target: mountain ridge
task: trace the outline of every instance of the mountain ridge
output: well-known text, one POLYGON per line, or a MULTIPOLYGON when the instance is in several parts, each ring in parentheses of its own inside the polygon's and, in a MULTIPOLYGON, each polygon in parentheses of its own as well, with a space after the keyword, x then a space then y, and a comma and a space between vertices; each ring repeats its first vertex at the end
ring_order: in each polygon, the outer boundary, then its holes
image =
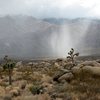
POLYGON ((48 22, 42 19, 37 19, 31 16, 3 16, 5 17, 0 17, 0 56, 8 55, 10 56, 14 55, 18 57, 28 57, 32 58, 37 57, 49 57, 64 56, 68 53, 65 52, 67 51, 72 47, 73 47, 78 50, 82 53, 85 54, 84 50, 88 48, 91 48, 87 54, 95 54, 96 51, 92 50, 92 48, 100 48, 99 44, 100 42, 100 38, 99 40, 100 34, 99 30, 100 28, 100 20, 98 19, 76 18, 78 19, 66 19, 67 21, 63 23, 63 19, 57 20, 57 22, 56 24, 53 18, 54 23, 48 22))

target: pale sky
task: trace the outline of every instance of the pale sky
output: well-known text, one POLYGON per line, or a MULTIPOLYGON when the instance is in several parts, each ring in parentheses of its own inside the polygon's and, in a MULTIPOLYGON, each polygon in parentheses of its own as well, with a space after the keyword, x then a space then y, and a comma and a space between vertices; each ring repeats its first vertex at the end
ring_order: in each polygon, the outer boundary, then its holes
POLYGON ((60 18, 58 17, 69 18, 86 17, 95 17, 100 18, 100 0, 0 0, 0 15, 17 15, 15 14, 20 15, 31 15, 35 17, 41 18, 48 17, 55 17, 60 18))

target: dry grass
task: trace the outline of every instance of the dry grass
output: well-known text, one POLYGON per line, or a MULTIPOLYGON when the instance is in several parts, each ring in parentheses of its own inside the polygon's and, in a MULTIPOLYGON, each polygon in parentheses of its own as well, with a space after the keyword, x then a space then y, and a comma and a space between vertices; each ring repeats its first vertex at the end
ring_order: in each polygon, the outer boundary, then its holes
POLYGON ((88 79, 85 81, 86 80, 82 81, 78 81, 74 84, 72 84, 72 88, 70 88, 70 92, 75 94, 76 95, 77 95, 78 100, 100 100, 100 86, 99 82, 100 84, 100 79, 96 78, 97 79, 92 78, 90 79, 88 81, 88 79))
MULTIPOLYGON (((37 71, 34 71, 30 68, 32 67, 25 66, 20 68, 16 68, 18 69, 16 73, 19 72, 21 72, 22 73, 21 78, 22 76, 22 80, 27 80, 27 83, 32 84, 35 86, 38 85, 41 87, 42 86, 42 82, 49 83, 50 86, 50 83, 53 87, 52 90, 48 91, 45 92, 45 93, 37 95, 32 95, 31 97, 27 97, 27 96, 24 98, 23 96, 22 99, 17 99, 20 100, 24 100, 25 98, 35 98, 32 100, 57 100, 58 97, 59 99, 64 100, 100 100, 100 77, 95 76, 91 76, 91 74, 86 72, 82 72, 75 76, 74 81, 73 79, 70 83, 64 82, 60 83, 52 82, 51 81, 56 72, 60 71, 59 70, 59 68, 55 67, 52 63, 50 68, 45 68, 47 69, 43 68, 40 72, 40 69, 37 69, 37 71), (43 76, 44 74, 44 78, 43 76)), ((2 73, 4 72, 1 70, 0 71, 0 76, 4 75, 6 78, 6 73, 2 73)), ((1 86, 6 87, 6 82, 0 83, 1 86)), ((35 91, 34 88, 33 86, 33 91, 35 91)), ((20 82, 20 80, 15 80, 18 81, 20 82)), ((47 86, 46 89, 48 88, 47 86)), ((26 99, 28 100, 30 99, 26 99)))
POLYGON ((59 69, 53 66, 54 67, 50 67, 52 68, 46 70, 41 73, 43 73, 50 76, 51 77, 53 77, 58 70, 59 72, 59 69))

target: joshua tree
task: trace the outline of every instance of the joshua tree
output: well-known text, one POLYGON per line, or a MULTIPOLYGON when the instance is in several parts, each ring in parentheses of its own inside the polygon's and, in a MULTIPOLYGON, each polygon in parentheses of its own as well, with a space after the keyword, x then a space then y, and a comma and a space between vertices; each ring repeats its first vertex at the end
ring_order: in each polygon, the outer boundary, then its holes
POLYGON ((69 53, 68 51, 68 55, 67 58, 71 61, 72 65, 72 67, 75 66, 75 57, 79 56, 79 53, 75 53, 74 49, 72 47, 69 53))
POLYGON ((15 62, 14 62, 10 59, 9 58, 7 55, 4 57, 5 64, 3 66, 4 71, 6 71, 9 77, 9 85, 12 85, 12 73, 13 69, 15 66, 15 62))

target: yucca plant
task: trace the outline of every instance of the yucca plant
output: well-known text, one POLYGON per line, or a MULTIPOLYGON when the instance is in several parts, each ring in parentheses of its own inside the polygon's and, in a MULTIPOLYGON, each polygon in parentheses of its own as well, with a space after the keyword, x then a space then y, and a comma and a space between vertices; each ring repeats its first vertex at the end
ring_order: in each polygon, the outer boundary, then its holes
POLYGON ((75 53, 74 49, 72 47, 71 49, 68 53, 68 54, 67 58, 71 61, 72 65, 72 67, 76 65, 75 61, 75 57, 79 56, 79 53, 75 53))
POLYGON ((12 75, 13 69, 15 66, 15 62, 10 59, 9 58, 7 55, 4 57, 5 64, 4 62, 3 69, 5 71, 9 77, 9 85, 12 85, 12 75))

